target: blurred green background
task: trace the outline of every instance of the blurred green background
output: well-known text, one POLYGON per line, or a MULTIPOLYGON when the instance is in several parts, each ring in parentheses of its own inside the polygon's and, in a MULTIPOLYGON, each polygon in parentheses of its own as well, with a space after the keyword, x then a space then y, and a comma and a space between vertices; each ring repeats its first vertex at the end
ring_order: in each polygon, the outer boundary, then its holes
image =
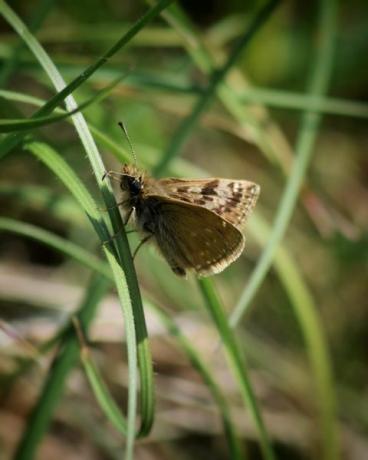
MULTIPOLYGON (((358 460, 368 457, 368 374, 367 363, 368 312, 367 308, 368 214, 368 124, 368 3, 363 0, 337 3, 336 39, 328 97, 314 103, 323 115, 301 191, 282 244, 312 298, 328 350, 328 361, 332 371, 340 449, 336 458, 358 460)), ((306 89, 323 31, 318 31, 318 16, 324 1, 303 2, 284 0, 253 38, 227 77, 228 92, 214 99, 167 170, 167 176, 245 178, 260 183, 262 190, 254 217, 250 219, 245 254, 213 280, 229 315, 238 301, 267 242, 293 162, 303 110, 310 109, 313 102, 306 89)), ((80 104, 121 76, 125 78, 102 100, 82 111, 88 122, 121 149, 120 159, 99 136, 95 138, 107 168, 118 170, 122 159, 129 159, 126 142, 116 122, 125 121, 141 166, 148 171, 159 163, 182 121, 209 82, 208 68, 222 65, 264 1, 184 1, 178 2, 190 26, 183 35, 174 23, 161 16, 147 26, 73 94, 80 104), (195 55, 201 45, 206 52, 195 55)), ((0 459, 11 459, 56 351, 40 355, 36 348, 58 331, 79 304, 91 272, 63 254, 42 243, 0 228, 0 390, 0 459), (37 365, 17 375, 20 364, 30 359, 37 365)), ((296 317, 293 298, 273 265, 237 328, 238 343, 246 356, 254 389, 276 454, 281 459, 321 459, 323 452, 315 386, 300 320, 296 317)), ((135 459, 225 459, 229 456, 218 411, 205 384, 156 318, 147 310, 147 319, 155 373, 157 405, 155 427, 148 439, 138 442, 135 459)), ((147 3, 129 0, 33 1, 13 1, 10 5, 35 34, 66 81, 71 81, 116 41, 148 7, 147 3)), ((219 337, 204 307, 195 279, 178 280, 152 246, 146 245, 136 258, 136 268, 143 295, 167 311, 207 362, 230 404, 238 434, 250 460, 262 458, 249 413, 240 405, 238 390, 218 345, 219 337)), ((0 161, 0 215, 32 224, 69 240, 102 257, 101 245, 82 210, 54 175, 19 145, 0 161)), ((37 454, 38 459, 120 459, 123 440, 105 419, 79 365, 67 378, 63 396, 37 454)), ((122 355, 123 321, 113 289, 100 304, 89 335, 96 361, 118 403, 125 405, 127 376, 126 357, 122 355)), ((0 18, 0 89, 47 100, 56 93, 42 68, 7 22, 0 18)), ((93 172, 72 124, 63 121, 32 131, 32 137, 52 146, 73 169, 103 207, 93 172)), ((29 117, 37 107, 0 93, 0 119, 29 117)), ((131 235, 131 247, 135 247, 139 238, 131 235)))

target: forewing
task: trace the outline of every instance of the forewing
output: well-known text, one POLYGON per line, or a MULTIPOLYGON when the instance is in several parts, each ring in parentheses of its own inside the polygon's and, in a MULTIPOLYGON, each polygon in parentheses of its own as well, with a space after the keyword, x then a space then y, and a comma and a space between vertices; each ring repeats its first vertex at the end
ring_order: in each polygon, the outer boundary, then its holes
POLYGON ((245 223, 247 217, 251 212, 255 205, 260 192, 260 187, 251 181, 222 179, 218 178, 191 180, 172 178, 156 181, 162 194, 174 199, 184 202, 202 206, 220 216, 227 221, 239 228, 245 223))
POLYGON ((177 274, 184 275, 187 270, 193 270, 200 276, 207 276, 220 272, 241 255, 244 245, 244 238, 241 232, 233 225, 204 207, 156 196, 155 200, 159 203, 156 207, 156 224, 155 235, 156 241, 162 253, 177 274))

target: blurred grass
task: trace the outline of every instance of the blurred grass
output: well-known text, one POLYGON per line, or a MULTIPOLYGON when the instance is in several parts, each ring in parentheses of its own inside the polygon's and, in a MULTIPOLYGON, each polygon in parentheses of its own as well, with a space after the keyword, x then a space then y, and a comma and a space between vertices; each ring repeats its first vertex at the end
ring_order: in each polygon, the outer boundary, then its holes
MULTIPOLYGON (((273 227, 264 250, 254 271, 242 293, 231 317, 232 324, 236 325, 250 304, 271 266, 274 256, 290 222, 300 189, 307 173, 321 121, 321 115, 314 112, 306 111, 302 118, 295 149, 295 160, 276 214, 273 227)), ((332 460, 339 457, 339 436, 337 430, 335 400, 332 372, 327 348, 313 302, 304 294, 301 288, 295 298, 300 299, 304 309, 296 309, 296 314, 303 330, 316 380, 322 421, 321 425, 324 439, 324 449, 323 458, 332 460)), ((319 34, 319 46, 312 65, 308 91, 312 96, 326 94, 331 77, 337 22, 337 4, 333 1, 327 0, 320 3, 319 22, 318 26, 319 34)), ((294 286, 301 286, 294 277, 293 282, 294 286)), ((293 269, 288 275, 289 279, 292 275, 293 269)), ((298 302, 293 301, 293 305, 297 306, 298 302)))
POLYGON ((77 113, 82 111, 92 104, 102 100, 108 96, 112 91, 126 76, 122 75, 105 88, 86 101, 85 101, 76 108, 69 112, 47 117, 37 117, 30 120, 18 119, 8 120, 0 120, 0 133, 4 133, 30 130, 63 120, 77 113))
MULTIPOLYGON (((352 459, 365 438, 357 433, 365 424, 354 401, 365 374, 360 360, 364 354, 359 341, 364 336, 363 283, 363 271, 356 255, 358 247, 364 248, 364 192, 364 161, 359 158, 360 126, 345 117, 367 118, 367 106, 360 95, 339 89, 332 83, 334 97, 301 92, 307 61, 315 44, 309 40, 315 33, 314 8, 305 5, 303 13, 284 3, 261 34, 252 40, 250 59, 238 60, 226 77, 211 85, 211 77, 231 56, 232 43, 245 32, 260 5, 240 9, 242 14, 226 15, 235 5, 222 5, 222 12, 209 26, 176 5, 163 12, 169 27, 163 22, 144 27, 137 40, 107 63, 94 58, 123 36, 123 44, 132 29, 126 17, 135 17, 145 10, 137 5, 124 12, 121 26, 109 6, 100 18, 90 7, 85 16, 76 14, 81 6, 64 5, 56 10, 43 2, 32 13, 41 40, 61 73, 73 82, 64 91, 61 79, 57 94, 47 101, 45 115, 66 113, 56 106, 68 92, 81 83, 76 99, 96 102, 84 110, 90 129, 99 146, 113 154, 108 163, 130 161, 129 153, 114 140, 119 135, 114 125, 122 118, 127 122, 141 163, 152 169, 165 154, 165 147, 178 140, 172 118, 187 120, 197 101, 205 101, 183 132, 193 138, 183 147, 184 159, 175 158, 169 166, 170 174, 196 177, 210 174, 250 178, 263 184, 260 209, 248 224, 248 259, 237 262, 213 282, 202 283, 209 312, 226 345, 225 350, 241 394, 257 417, 264 417, 277 458, 339 458, 334 424, 342 424, 344 449, 352 459), (314 130, 303 130, 295 158, 291 146, 296 124, 292 113, 280 109, 308 111, 304 126, 312 120, 322 146, 311 162, 308 182, 302 195, 303 207, 295 204, 301 179, 296 182, 282 225, 269 225, 276 208, 285 209, 285 200, 277 201, 284 179, 292 183, 301 148, 304 159, 310 156, 314 130), (250 292, 254 308, 243 325, 252 338, 243 343, 227 327, 226 306, 233 304, 244 286, 244 279, 254 279, 249 273, 258 253, 252 241, 264 247, 261 262, 271 246, 275 254, 274 265, 282 290, 271 273, 263 280, 272 258, 267 261, 266 270, 250 292), (127 79, 113 90, 113 97, 97 101, 99 90, 131 68, 135 65, 127 79), (275 89, 252 88, 248 72, 270 82, 275 89), (336 290, 352 305, 352 315, 347 315, 333 296, 336 290), (334 391, 330 368, 337 378, 340 420, 334 412, 334 391), (318 126, 319 113, 343 115, 345 119, 328 119, 328 125, 318 126), (288 67, 284 53, 287 34, 294 39, 288 67), (288 238, 281 247, 278 243, 293 212, 288 238), (346 331, 353 338, 349 350, 343 345, 346 331), (316 409, 322 414, 322 425, 313 424, 316 409), (304 347, 311 364, 312 373, 304 364, 304 347), (281 422, 274 421, 272 413, 287 417, 281 422), (207 112, 193 131, 202 108, 207 112), (88 80, 84 79, 102 64, 101 70, 88 80), (49 34, 64 24, 62 35, 49 34), (278 79, 283 71, 290 79, 281 83, 278 79), (286 421, 291 414, 300 416, 297 422, 286 421), (249 363, 245 369, 241 354, 246 353, 249 363), (263 105, 279 109, 268 113, 263 105), (216 286, 222 301, 213 293, 216 286), (244 389, 251 379, 253 388, 244 389), (296 322, 288 312, 295 312, 296 322), (302 24, 298 31, 292 27, 302 24)), ((21 135, 1 137, 4 171, 0 185, 0 206, 6 202, 0 228, 6 231, 3 246, 10 242, 7 254, 18 259, 12 242, 33 238, 64 252, 63 269, 47 268, 58 278, 72 277, 74 283, 85 286, 84 275, 67 262, 73 258, 111 277, 106 265, 83 249, 93 248, 98 241, 72 200, 61 198, 54 181, 19 150, 21 135), (60 227, 70 242, 53 232, 60 227), (51 231, 21 221, 36 222, 51 231), (18 232, 18 240, 7 236, 18 232)), ((230 384, 225 362, 216 367, 221 354, 205 354, 213 339, 180 329, 170 316, 196 310, 199 299, 193 283, 174 279, 165 265, 148 248, 136 260, 141 285, 147 298, 154 299, 161 321, 185 351, 194 367, 199 370, 219 409, 231 458, 242 458, 241 443, 246 436, 247 458, 259 458, 252 448, 252 430, 239 421, 247 416, 230 384)), ((80 152, 80 146, 64 123, 46 128, 42 126, 23 143, 44 158, 54 156, 48 165, 74 193, 91 217, 101 241, 109 241, 109 229, 118 230, 122 220, 115 209, 109 216, 98 211, 97 198, 84 200, 86 186, 98 197, 104 166, 86 126, 78 126, 98 184, 91 177, 91 172, 80 152)), ((29 119, 30 105, 43 106, 52 91, 32 56, 19 46, 12 48, 16 36, 5 30, 0 48, 0 56, 9 90, 1 90, 0 118, 29 119)), ((171 392, 166 386, 159 390, 158 420, 149 444, 136 446, 138 457, 144 448, 154 456, 193 458, 201 455, 201 444, 193 446, 196 430, 194 406, 188 428, 174 431, 187 417, 175 414, 165 426, 165 416, 171 412, 164 397, 171 392), (170 440, 170 436, 187 439, 184 446, 170 440)), ((148 432, 151 421, 144 414, 153 413, 149 365, 144 349, 147 345, 144 322, 135 318, 142 313, 140 300, 127 315, 138 337, 138 354, 143 340, 143 353, 140 358, 143 402, 143 432, 148 432)), ((121 290, 124 275, 116 261, 123 264, 130 290, 136 290, 127 240, 121 235, 109 244, 114 258, 102 248, 113 266, 123 305, 129 304, 128 289, 121 290)), ((151 334, 158 382, 166 372, 176 377, 176 387, 185 371, 170 356, 171 347, 156 348, 160 342, 151 334)), ((108 430, 101 426, 87 437, 107 455, 117 459, 108 430)), ((339 40, 345 40, 351 24, 361 21, 340 4, 339 40)), ((209 440, 216 438, 208 423, 203 424, 208 440, 201 438, 207 456, 227 458, 220 448, 212 452, 209 440)), ((109 333, 101 345, 103 360, 119 367, 122 357, 112 358, 109 333)), ((104 384, 99 377, 96 391, 114 388, 113 372, 104 365, 104 384)), ((19 23, 18 31, 30 41, 37 56, 43 56, 37 40, 19 23)), ((136 402, 132 399, 137 387, 137 376, 130 366, 130 415, 136 402)), ((106 207, 116 203, 110 189, 101 188, 106 207)), ((175 408, 185 408, 184 395, 176 392, 175 408)), ((41 58, 56 82, 61 76, 47 64, 47 54, 41 58)), ((318 72, 329 65, 329 55, 313 68, 318 72)), ((131 416, 129 453, 136 428, 131 416)), ((270 445, 264 434, 262 446, 266 459, 270 445)), ((12 387, 16 389, 21 374, 13 373, 12 387)), ((332 36, 328 20, 319 29, 332 36)), ((322 15, 325 7, 334 3, 325 1, 317 6, 322 15)), ((135 340, 129 336, 130 364, 135 340)), ((16 4, 22 18, 30 10, 16 4)), ((51 413, 40 409, 39 416, 50 419, 51 413)), ((195 322, 202 325, 202 313, 196 313, 195 322)), ((57 342, 62 335, 60 326, 54 338, 57 342)), ((22 266, 33 266, 32 260, 22 261, 22 266)), ((186 367, 185 379, 194 380, 186 367)), ((102 395, 101 406, 111 396, 102 395)), ((39 441, 46 427, 36 433, 39 441)), ((69 111, 78 105, 72 101, 69 111)), ((131 298, 137 302, 137 291, 131 298)))
MULTIPOLYGON (((267 124, 263 122, 266 115, 260 107, 256 107, 245 111, 240 103, 236 89, 233 84, 229 84, 229 77, 226 82, 213 89, 218 89, 217 94, 222 103, 229 113, 233 116, 239 128, 247 140, 255 143, 259 147, 261 152, 280 165, 286 170, 288 170, 289 159, 290 153, 287 144, 280 133, 278 129, 274 127, 271 120, 267 120, 267 124)), ((215 55, 214 50, 208 48, 197 30, 182 10, 173 5, 164 12, 163 15, 170 25, 178 32, 189 55, 195 64, 205 75, 215 73, 217 56, 223 54, 218 48, 215 55)), ((249 86, 246 78, 238 73, 236 86, 241 86, 243 89, 249 86)), ((184 125, 182 125, 183 135, 192 127, 188 124, 194 122, 195 111, 193 111, 193 122, 189 117, 184 125), (187 129, 186 124, 189 125, 187 129)), ((171 149, 177 147, 172 144, 171 149)))
POLYGON ((229 366, 239 386, 240 392, 246 408, 250 411, 255 425, 258 430, 260 443, 263 456, 266 459, 275 459, 275 455, 255 395, 253 388, 248 375, 247 366, 242 358, 240 350, 237 344, 236 339, 230 328, 222 305, 212 283, 209 279, 201 279, 198 284, 204 298, 206 307, 219 333, 229 364, 229 366))
POLYGON ((198 121, 201 115, 208 107, 218 88, 223 82, 230 71, 251 41, 256 33, 272 14, 279 3, 279 0, 271 0, 265 4, 263 8, 258 12, 254 19, 247 28, 221 68, 215 69, 210 77, 206 90, 202 94, 197 100, 189 115, 181 124, 173 136, 172 140, 160 161, 153 170, 153 175, 162 175, 166 170, 167 166, 172 159, 179 154, 184 144, 187 140, 198 121))
MULTIPOLYGON (((34 458, 36 450, 49 425, 57 404, 60 402, 66 378, 77 361, 79 353, 79 344, 73 330, 69 330, 60 344, 60 352, 56 357, 52 365, 52 370, 49 374, 40 393, 40 397, 28 418, 28 422, 32 429, 28 432, 28 436, 23 437, 18 446, 14 458, 21 459, 30 459, 34 458)), ((77 316, 83 329, 88 327, 94 316, 100 301, 106 293, 108 286, 106 279, 99 277, 93 277, 86 290, 86 296, 79 309, 77 316)))
MULTIPOLYGON (((31 458, 41 435, 45 432, 55 407, 61 395, 66 378, 76 360, 77 355, 81 353, 81 358, 91 385, 101 407, 115 428, 126 435, 126 422, 108 391, 91 357, 88 349, 79 346, 76 331, 72 332, 74 327, 71 323, 64 331, 60 331, 47 343, 51 346, 61 339, 68 345, 56 359, 55 370, 50 374, 40 398, 32 413, 30 420, 33 427, 30 437, 24 439, 19 446, 17 455, 21 458, 31 458)), ((224 430, 228 440, 231 459, 245 458, 240 444, 237 438, 227 403, 211 372, 197 352, 168 315, 146 299, 144 304, 157 315, 170 333, 178 339, 179 344, 183 349, 210 389, 223 417, 224 430)), ((0 218, 0 231, 17 233, 36 240, 61 252, 97 273, 106 280, 113 281, 113 276, 106 264, 78 246, 51 233, 37 227, 7 218, 0 218)), ((88 296, 76 317, 82 330, 86 329, 94 316, 94 312, 106 289, 106 283, 96 277, 90 282, 90 289, 87 288, 88 296)), ((29 370, 32 360, 22 362, 21 371, 29 370)), ((45 343, 39 351, 41 353, 47 352, 49 348, 45 343)), ((20 375, 17 371, 16 378, 20 375)))
MULTIPOLYGON (((139 360, 141 395, 141 406, 142 416, 140 433, 147 434, 150 430, 153 422, 154 406, 152 364, 147 339, 147 334, 143 309, 139 288, 125 232, 120 232, 113 244, 108 242, 110 248, 105 250, 105 254, 112 268, 125 320, 125 329, 127 342, 129 373, 129 384, 125 457, 128 460, 133 457, 137 404, 136 396, 138 383, 137 366, 139 360), (118 261, 115 257, 115 251, 109 252, 116 242, 118 261), (124 267, 124 272, 120 266, 118 260, 124 267), (135 316, 132 310, 134 304, 135 316)), ((67 87, 53 63, 43 49, 24 25, 4 2, 0 1, 0 11, 16 30, 33 52, 59 92, 56 96, 39 111, 38 115, 46 114, 68 95, 66 102, 69 111, 78 108, 70 92, 83 82, 121 48, 150 20, 169 4, 169 0, 162 0, 131 27, 127 33, 97 61, 67 87)), ((110 216, 112 225, 115 232, 119 231, 123 225, 110 187, 102 179, 105 169, 98 151, 84 119, 81 114, 77 113, 72 118, 93 168, 110 216)), ((52 158, 48 165, 81 200, 81 205, 87 204, 87 193, 81 193, 82 187, 76 176, 72 176, 51 151, 40 146, 34 149, 44 153, 50 158, 50 153, 52 158)), ((104 227, 92 206, 88 202, 86 213, 100 236, 104 227)), ((24 444, 33 443, 32 433, 37 427, 35 423, 24 435, 24 444)), ((13 136, 3 149, 5 153, 10 146, 14 146, 16 141, 13 136)), ((110 237, 101 238, 102 245, 109 241, 110 237)), ((43 416, 41 407, 39 417, 43 416)))

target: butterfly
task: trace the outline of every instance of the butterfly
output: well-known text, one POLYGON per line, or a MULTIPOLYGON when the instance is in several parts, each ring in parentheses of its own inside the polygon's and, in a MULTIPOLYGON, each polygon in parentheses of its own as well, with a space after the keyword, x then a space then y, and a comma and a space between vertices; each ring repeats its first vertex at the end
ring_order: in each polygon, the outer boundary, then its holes
POLYGON ((146 175, 134 165, 124 164, 121 173, 110 171, 104 174, 119 181, 123 196, 120 203, 126 215, 125 225, 134 212, 137 228, 145 235, 139 246, 149 239, 153 239, 160 252, 175 274, 185 277, 189 270, 200 277, 213 275, 220 272, 237 259, 243 251, 245 240, 242 231, 247 218, 255 206, 261 187, 251 181, 216 178, 202 179, 189 179, 173 178, 155 179, 146 175))

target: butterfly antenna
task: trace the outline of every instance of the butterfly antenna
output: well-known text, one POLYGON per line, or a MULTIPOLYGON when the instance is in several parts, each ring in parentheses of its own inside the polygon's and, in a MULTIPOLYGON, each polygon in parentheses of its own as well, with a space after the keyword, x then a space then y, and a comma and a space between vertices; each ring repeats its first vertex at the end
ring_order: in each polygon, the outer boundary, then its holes
POLYGON ((130 148, 130 150, 134 160, 134 164, 136 167, 137 163, 137 158, 131 141, 128 134, 126 127, 123 122, 119 121, 118 124, 120 126, 124 133, 130 148))

